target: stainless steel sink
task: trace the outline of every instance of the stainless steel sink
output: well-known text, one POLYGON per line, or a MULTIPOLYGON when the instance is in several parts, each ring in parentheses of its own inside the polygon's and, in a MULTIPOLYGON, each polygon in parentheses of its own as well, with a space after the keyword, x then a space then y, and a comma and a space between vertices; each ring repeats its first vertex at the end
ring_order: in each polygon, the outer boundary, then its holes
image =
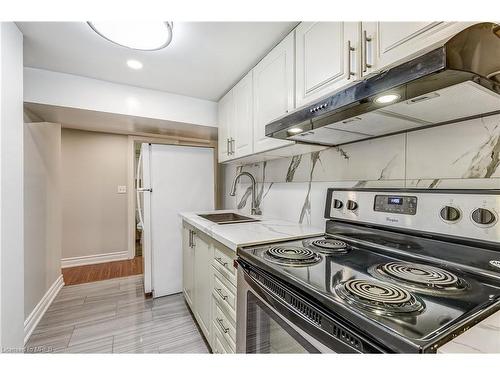
POLYGON ((261 221, 250 217, 243 216, 232 212, 227 213, 204 214, 198 214, 198 216, 218 224, 230 224, 237 223, 254 222, 261 221))

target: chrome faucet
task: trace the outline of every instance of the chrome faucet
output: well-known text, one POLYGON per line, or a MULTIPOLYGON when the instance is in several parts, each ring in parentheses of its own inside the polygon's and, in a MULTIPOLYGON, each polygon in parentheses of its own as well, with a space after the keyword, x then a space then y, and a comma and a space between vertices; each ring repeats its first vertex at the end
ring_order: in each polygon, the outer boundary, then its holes
POLYGON ((235 196, 236 192, 236 184, 240 177, 245 175, 249 177, 251 181, 251 214, 254 215, 260 215, 262 214, 261 210, 258 206, 257 208, 256 193, 256 183, 255 179, 252 174, 251 174, 247 172, 240 172, 240 173, 236 175, 233 181, 232 186, 230 193, 230 196, 235 196))

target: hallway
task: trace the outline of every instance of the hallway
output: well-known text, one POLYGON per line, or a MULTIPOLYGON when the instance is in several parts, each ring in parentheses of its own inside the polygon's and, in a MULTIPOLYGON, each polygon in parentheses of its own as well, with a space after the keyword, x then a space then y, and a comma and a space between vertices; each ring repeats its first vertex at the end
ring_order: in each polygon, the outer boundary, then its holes
POLYGON ((55 352, 78 353, 209 353, 208 348, 187 306, 181 293, 156 299, 148 299, 144 297, 142 276, 131 276, 71 286, 64 286, 42 319, 25 347, 27 352, 33 351, 46 353, 55 352))

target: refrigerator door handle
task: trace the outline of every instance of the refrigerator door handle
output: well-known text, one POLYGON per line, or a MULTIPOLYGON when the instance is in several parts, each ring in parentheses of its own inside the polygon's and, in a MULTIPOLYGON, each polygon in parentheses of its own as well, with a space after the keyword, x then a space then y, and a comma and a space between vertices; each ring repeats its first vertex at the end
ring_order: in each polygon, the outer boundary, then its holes
POLYGON ((141 180, 140 176, 142 171, 141 172, 142 158, 142 151, 139 156, 137 167, 136 176, 136 188, 137 186, 136 192, 137 210, 138 208, 139 221, 141 226, 144 230, 144 223, 141 204, 140 196, 140 192, 146 191, 145 189, 139 186, 140 180, 141 180))

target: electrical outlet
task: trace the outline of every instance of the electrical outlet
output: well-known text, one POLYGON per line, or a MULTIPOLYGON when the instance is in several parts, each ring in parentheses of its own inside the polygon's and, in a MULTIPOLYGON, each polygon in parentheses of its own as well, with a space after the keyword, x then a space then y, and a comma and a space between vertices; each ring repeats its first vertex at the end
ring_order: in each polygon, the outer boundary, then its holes
POLYGON ((117 188, 117 193, 120 194, 125 194, 127 191, 127 187, 123 185, 119 185, 117 188))

